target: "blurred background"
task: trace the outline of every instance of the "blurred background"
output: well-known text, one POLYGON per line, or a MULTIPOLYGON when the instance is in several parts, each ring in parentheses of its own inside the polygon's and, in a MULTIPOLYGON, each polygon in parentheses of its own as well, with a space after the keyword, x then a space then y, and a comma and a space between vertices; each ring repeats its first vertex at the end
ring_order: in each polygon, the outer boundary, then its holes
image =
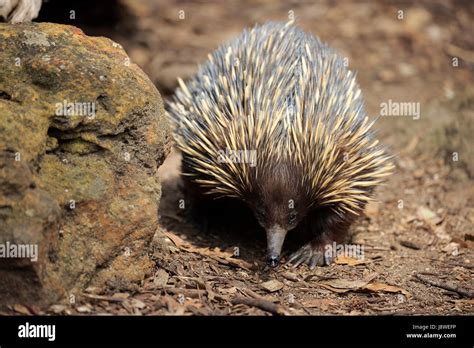
MULTIPOLYGON (((407 99, 415 97, 421 102, 450 99, 471 84, 474 59, 474 37, 473 33, 474 3, 470 1, 342 1, 324 0, 302 1, 274 1, 266 0, 224 1, 134 0, 72 1, 50 0, 45 2, 37 21, 48 21, 75 25, 83 29, 86 34, 107 36, 122 44, 134 62, 143 68, 164 96, 168 96, 176 85, 176 77, 188 78, 215 48, 220 44, 239 34, 244 28, 270 20, 286 21, 290 18, 296 18, 298 25, 327 42, 349 60, 349 66, 359 72, 359 81, 367 95, 383 98, 393 95, 407 99), (450 59, 455 56, 463 60, 458 69, 453 69, 450 59), (71 8, 75 11, 75 18, 71 20, 71 8)), ((378 106, 376 100, 369 98, 369 109, 376 113, 378 106)))
MULTIPOLYGON (((170 97, 177 84, 178 75, 186 81, 217 46, 238 35, 244 28, 270 20, 285 21, 295 17, 298 25, 327 42, 348 60, 349 68, 358 71, 358 80, 364 93, 368 114, 375 116, 380 114, 381 104, 391 100, 397 102, 416 102, 421 104, 421 120, 406 118, 381 118, 379 128, 388 143, 394 147, 396 152, 406 150, 412 153, 435 154, 445 159, 450 166, 452 152, 466 146, 472 132, 472 114, 466 115, 473 106, 474 29, 474 2, 466 0, 430 1, 338 1, 331 0, 291 1, 252 0, 238 1, 128 0, 78 1, 49 0, 44 3, 38 20, 69 24, 79 27, 88 35, 109 37, 123 45, 133 62, 139 65, 155 84, 164 98, 170 97), (444 135, 462 132, 458 138, 444 135)), ((460 176, 474 177, 473 153, 471 149, 467 156, 462 156, 460 168, 465 171, 460 176)))

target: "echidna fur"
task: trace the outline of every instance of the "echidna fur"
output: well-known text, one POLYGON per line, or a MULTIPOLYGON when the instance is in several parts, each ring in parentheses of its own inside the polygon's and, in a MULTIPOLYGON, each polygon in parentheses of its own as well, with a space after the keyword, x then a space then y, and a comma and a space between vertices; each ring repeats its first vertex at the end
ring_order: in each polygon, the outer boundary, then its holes
POLYGON ((275 265, 278 260, 286 233, 297 226, 311 231, 312 239, 290 259, 294 264, 307 263, 312 267, 321 263, 321 253, 324 243, 342 239, 350 225, 371 199, 373 189, 383 181, 393 168, 387 151, 378 143, 371 128, 374 122, 367 117, 361 92, 355 78, 355 74, 346 68, 344 59, 320 40, 298 28, 292 23, 269 23, 245 31, 237 38, 219 47, 193 77, 185 83, 180 79, 173 100, 168 103, 168 109, 174 128, 174 138, 183 155, 183 167, 193 182, 206 192, 216 197, 234 197, 248 204, 253 211, 259 223, 266 229, 270 262, 275 265), (255 163, 236 161, 222 155, 226 150, 237 151, 255 150, 255 163))

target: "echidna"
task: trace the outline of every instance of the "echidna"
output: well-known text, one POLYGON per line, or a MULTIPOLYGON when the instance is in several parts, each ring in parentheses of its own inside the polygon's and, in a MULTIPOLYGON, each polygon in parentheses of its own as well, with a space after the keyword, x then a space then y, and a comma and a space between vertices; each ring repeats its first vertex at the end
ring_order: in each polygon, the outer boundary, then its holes
POLYGON ((342 58, 312 35, 306 33, 291 23, 269 23, 245 31, 237 38, 219 47, 199 70, 186 84, 180 79, 173 100, 167 104, 174 128, 175 141, 183 154, 183 170, 199 188, 216 197, 233 197, 246 203, 252 210, 259 224, 267 231, 268 262, 274 267, 278 264, 285 236, 289 230, 304 230, 310 233, 310 240, 288 259, 295 267, 306 262, 312 268, 325 262, 323 257, 324 245, 334 242, 341 242, 350 225, 363 210, 374 189, 392 170, 390 157, 374 138, 371 128, 374 122, 370 122, 364 109, 363 99, 353 73, 347 69, 342 58))

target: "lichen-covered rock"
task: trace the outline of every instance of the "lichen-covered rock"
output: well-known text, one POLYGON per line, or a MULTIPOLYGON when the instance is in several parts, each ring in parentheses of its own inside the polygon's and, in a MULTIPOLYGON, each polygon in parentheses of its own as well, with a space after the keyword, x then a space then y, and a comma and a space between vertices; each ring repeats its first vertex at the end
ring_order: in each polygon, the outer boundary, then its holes
POLYGON ((90 285, 125 287, 142 278, 152 265, 145 252, 157 228, 157 212, 161 191, 156 172, 169 150, 169 131, 160 95, 144 73, 132 63, 119 45, 106 38, 88 37, 75 27, 43 23, 31 23, 18 25, 0 24, 0 304, 12 302, 47 302, 56 300, 90 285), (10 252, 22 247, 26 257, 18 258, 10 252), (37 259, 33 258, 36 245, 37 259))

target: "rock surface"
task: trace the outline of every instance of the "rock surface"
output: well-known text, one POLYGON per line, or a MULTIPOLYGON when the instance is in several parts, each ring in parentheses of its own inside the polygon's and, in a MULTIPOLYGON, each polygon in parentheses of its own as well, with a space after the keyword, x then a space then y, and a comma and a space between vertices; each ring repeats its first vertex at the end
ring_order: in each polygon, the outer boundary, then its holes
POLYGON ((147 247, 157 228, 161 187, 155 173, 169 151, 169 131, 160 95, 148 78, 129 58, 119 45, 106 38, 88 37, 75 27, 43 23, 16 25, 0 24, 0 304, 16 302, 28 303, 49 302, 75 294, 86 286, 128 288, 143 278, 152 265, 147 253, 147 247), (6 257, 5 249, 28 244, 31 253, 38 246, 38 259, 6 257))

